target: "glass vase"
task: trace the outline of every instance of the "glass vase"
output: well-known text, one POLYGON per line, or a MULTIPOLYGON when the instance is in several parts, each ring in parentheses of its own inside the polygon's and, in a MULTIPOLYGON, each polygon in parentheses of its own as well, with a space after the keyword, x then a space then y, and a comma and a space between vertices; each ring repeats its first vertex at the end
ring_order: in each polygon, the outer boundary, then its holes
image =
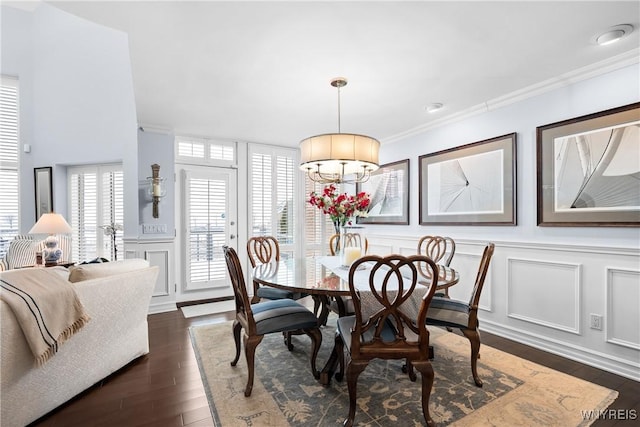
POLYGON ((349 268, 353 262, 366 254, 366 239, 364 226, 344 226, 340 228, 340 241, 339 241, 341 265, 349 268))

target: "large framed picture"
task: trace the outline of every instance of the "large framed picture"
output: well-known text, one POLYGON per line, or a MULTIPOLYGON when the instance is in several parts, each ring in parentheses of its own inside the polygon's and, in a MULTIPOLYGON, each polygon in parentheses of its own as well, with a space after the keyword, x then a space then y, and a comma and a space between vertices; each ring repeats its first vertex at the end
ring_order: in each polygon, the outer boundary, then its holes
POLYGON ((640 103, 624 106, 543 126, 536 128, 537 144, 537 223, 541 226, 607 226, 636 227, 640 225, 640 103))
POLYGON ((419 157, 419 216, 421 225, 516 225, 516 132, 490 139, 472 143, 419 157))
POLYGON ((42 214, 53 212, 53 200, 52 177, 52 167, 40 167, 34 169, 35 197, 35 203, 36 223, 42 214))
POLYGON ((409 225, 409 159, 405 159, 397 162, 381 165, 379 169, 373 173, 368 181, 356 184, 356 192, 364 191, 370 194, 371 200, 370 207, 367 217, 358 217, 356 222, 366 224, 386 224, 409 225))

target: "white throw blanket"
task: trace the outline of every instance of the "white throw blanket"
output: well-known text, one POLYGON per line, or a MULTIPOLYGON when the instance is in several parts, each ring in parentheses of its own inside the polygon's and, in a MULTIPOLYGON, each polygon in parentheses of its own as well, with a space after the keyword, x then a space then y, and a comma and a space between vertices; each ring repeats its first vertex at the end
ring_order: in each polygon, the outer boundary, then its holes
POLYGON ((34 355, 36 364, 40 366, 56 354, 60 346, 87 323, 90 319, 77 296, 72 284, 52 271, 48 271, 44 268, 31 268, 3 272, 0 276, 0 283, 1 287, 0 298, 10 306, 20 325, 26 339, 34 355))

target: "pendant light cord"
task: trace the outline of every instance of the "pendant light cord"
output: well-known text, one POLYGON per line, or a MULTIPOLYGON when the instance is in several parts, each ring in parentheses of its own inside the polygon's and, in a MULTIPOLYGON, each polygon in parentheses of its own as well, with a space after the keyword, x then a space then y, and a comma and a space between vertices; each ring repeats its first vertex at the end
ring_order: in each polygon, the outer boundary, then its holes
POLYGON ((340 99, 340 85, 337 86, 338 94, 338 98, 337 96, 338 102, 338 133, 341 133, 341 118, 340 99))

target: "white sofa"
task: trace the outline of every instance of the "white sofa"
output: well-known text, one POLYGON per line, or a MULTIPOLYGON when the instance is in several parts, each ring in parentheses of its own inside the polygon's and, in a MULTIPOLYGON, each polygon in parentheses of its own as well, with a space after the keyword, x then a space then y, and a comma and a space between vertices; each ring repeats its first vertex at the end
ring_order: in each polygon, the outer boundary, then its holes
MULTIPOLYGON (((59 267, 45 268, 47 274, 62 275, 72 282, 78 296, 91 319, 85 326, 62 345, 57 353, 41 367, 35 367, 33 355, 11 309, 4 301, 0 301, 1 346, 0 391, 0 424, 4 427, 23 426, 41 417, 138 357, 149 352, 147 316, 150 301, 158 273, 158 267, 150 267, 146 260, 132 259, 100 264, 89 264, 73 267, 69 270, 59 267)), ((29 274, 34 268, 1 273, 15 282, 18 275, 29 274)))

